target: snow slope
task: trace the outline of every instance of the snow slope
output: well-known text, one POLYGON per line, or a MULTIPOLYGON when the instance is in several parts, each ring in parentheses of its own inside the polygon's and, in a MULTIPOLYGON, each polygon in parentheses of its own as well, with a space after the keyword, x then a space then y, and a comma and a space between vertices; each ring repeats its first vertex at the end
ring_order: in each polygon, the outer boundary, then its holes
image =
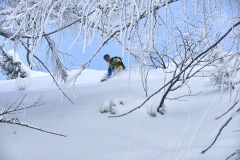
MULTIPOLYGON (((231 115, 227 115, 218 121, 214 119, 223 113, 228 109, 229 99, 228 92, 224 91, 221 95, 221 89, 212 88, 206 86, 208 79, 197 78, 189 82, 193 93, 202 93, 197 96, 183 97, 187 101, 169 100, 166 101, 166 111, 165 115, 159 115, 152 117, 147 113, 155 111, 161 97, 161 93, 157 95, 141 108, 130 114, 119 118, 109 118, 110 112, 102 113, 100 112, 107 111, 111 108, 111 112, 117 115, 128 111, 138 106, 146 99, 138 69, 132 69, 130 75, 128 71, 123 72, 108 81, 100 83, 100 79, 104 76, 105 71, 89 70, 85 70, 76 82, 74 90, 71 83, 63 88, 64 92, 73 100, 74 105, 64 97, 53 82, 50 76, 44 75, 36 77, 30 77, 25 80, 21 79, 5 81, 0 81, 0 110, 6 106, 13 103, 17 97, 28 94, 24 102, 24 106, 28 106, 32 104, 44 93, 44 102, 48 102, 43 106, 23 111, 16 116, 22 121, 49 131, 51 131, 67 135, 67 137, 56 136, 27 128, 14 125, 0 124, 0 160, 161 160, 199 160, 224 159, 234 152, 240 147, 239 139, 240 132, 234 132, 239 124, 240 121, 238 117, 232 121, 220 136, 216 144, 205 154, 201 154, 201 151, 207 148, 212 142, 221 126, 231 115), (22 88, 26 89, 22 91, 18 91, 22 88)), ((163 74, 158 70, 151 70, 149 76, 149 95, 158 89, 164 80, 163 74)), ((186 86, 170 94, 171 99, 188 93, 188 87, 186 86)))

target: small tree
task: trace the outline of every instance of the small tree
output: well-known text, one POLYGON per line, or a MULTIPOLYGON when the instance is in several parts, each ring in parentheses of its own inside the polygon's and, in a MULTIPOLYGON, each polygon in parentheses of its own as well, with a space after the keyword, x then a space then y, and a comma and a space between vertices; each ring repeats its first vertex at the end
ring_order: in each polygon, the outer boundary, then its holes
POLYGON ((21 66, 23 64, 17 60, 13 55, 10 55, 6 52, 2 51, 2 56, 0 58, 0 64, 1 72, 5 75, 7 75, 7 79, 16 79, 18 77, 24 78, 28 76, 27 75, 26 71, 23 70, 21 66))
POLYGON ((232 89, 236 88, 234 86, 240 83, 240 77, 237 75, 240 75, 240 54, 239 52, 235 52, 225 53, 224 51, 218 50, 220 51, 214 52, 212 55, 211 54, 209 59, 216 59, 216 61, 212 64, 212 68, 209 73, 211 74, 209 75, 211 79, 210 85, 215 86, 222 87, 226 87, 226 86, 232 89))

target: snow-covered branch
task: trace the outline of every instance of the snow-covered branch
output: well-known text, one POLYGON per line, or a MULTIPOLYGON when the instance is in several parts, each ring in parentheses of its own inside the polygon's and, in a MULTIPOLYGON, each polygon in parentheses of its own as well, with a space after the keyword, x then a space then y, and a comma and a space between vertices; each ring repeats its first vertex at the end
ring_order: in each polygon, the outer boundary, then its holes
POLYGON ((7 79, 16 79, 18 77, 24 78, 28 76, 30 76, 29 75, 31 71, 27 66, 25 66, 19 58, 19 55, 11 50, 12 51, 5 52, 1 47, 0 52, 0 71, 5 75, 7 75, 7 79))
POLYGON ((20 122, 18 118, 7 119, 3 118, 1 120, 0 118, 0 122, 3 123, 9 124, 13 124, 25 127, 36 130, 50 134, 56 135, 58 136, 67 137, 66 135, 60 134, 53 132, 42 129, 38 127, 36 127, 26 123, 20 122))

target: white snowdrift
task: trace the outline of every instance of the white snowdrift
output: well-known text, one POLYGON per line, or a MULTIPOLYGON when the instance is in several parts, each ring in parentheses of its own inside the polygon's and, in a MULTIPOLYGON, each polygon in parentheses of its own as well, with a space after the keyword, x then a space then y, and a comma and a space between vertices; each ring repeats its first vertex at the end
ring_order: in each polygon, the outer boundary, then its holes
MULTIPOLYGON (((57 88, 53 82, 50 76, 30 77, 30 82, 26 82, 26 89, 22 91, 16 90, 18 80, 4 81, 0 81, 0 105, 1 109, 14 102, 19 95, 24 94, 28 94, 23 104, 26 106, 33 104, 40 95, 44 94, 44 101, 49 103, 41 107, 26 110, 17 115, 21 121, 51 131, 67 135, 66 138, 55 136, 26 128, 13 125, 0 124, 0 160, 110 160, 197 160, 224 159, 235 151, 240 146, 239 142, 240 132, 233 132, 239 125, 239 117, 236 117, 221 134, 216 144, 206 154, 201 154, 201 151, 210 145, 222 125, 230 115, 227 115, 216 122, 215 118, 223 113, 228 109, 229 99, 228 92, 221 94, 220 90, 206 87, 207 79, 194 79, 190 82, 192 93, 202 92, 199 96, 185 97, 180 101, 167 100, 165 103, 165 115, 156 114, 156 108, 162 94, 161 92, 148 102, 141 108, 121 118, 108 118, 108 116, 119 115, 139 106, 146 98, 144 93, 139 75, 138 70, 132 70, 130 75, 127 70, 107 81, 101 83, 100 80, 106 71, 85 70, 76 82, 75 88, 72 88, 72 84, 65 86, 61 85, 65 93, 73 100, 74 105, 66 99, 57 88)), ((151 70, 149 74, 149 95, 157 90, 163 83, 164 77, 159 70, 151 70)), ((169 95, 170 99, 187 93, 188 87, 186 86, 169 95)))

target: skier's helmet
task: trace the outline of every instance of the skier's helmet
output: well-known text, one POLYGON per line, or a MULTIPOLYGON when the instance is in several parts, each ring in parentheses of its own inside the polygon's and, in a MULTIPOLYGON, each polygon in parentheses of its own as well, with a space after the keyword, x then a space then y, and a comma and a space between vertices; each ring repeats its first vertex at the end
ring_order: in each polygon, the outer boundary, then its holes
POLYGON ((110 58, 109 54, 105 54, 103 58, 106 60, 108 60, 110 58))

